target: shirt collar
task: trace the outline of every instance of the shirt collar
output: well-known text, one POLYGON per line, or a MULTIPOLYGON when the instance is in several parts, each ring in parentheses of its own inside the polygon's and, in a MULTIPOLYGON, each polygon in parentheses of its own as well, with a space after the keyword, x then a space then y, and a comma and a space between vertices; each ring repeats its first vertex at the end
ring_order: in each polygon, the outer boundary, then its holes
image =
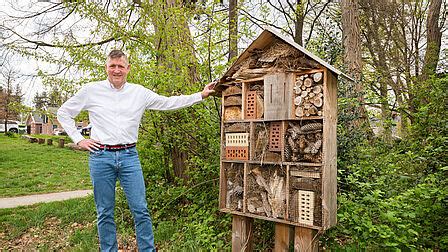
POLYGON ((119 91, 123 90, 127 83, 126 81, 119 89, 118 89, 114 87, 112 83, 110 83, 110 82, 107 78, 106 82, 112 90, 119 91))

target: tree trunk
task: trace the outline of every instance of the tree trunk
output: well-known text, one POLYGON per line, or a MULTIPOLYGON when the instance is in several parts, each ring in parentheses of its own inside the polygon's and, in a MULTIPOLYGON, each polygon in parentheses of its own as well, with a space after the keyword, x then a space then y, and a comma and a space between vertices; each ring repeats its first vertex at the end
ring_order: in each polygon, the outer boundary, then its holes
POLYGON ((179 147, 175 146, 174 146, 171 151, 173 165, 174 173, 175 177, 180 178, 185 182, 188 181, 187 167, 186 163, 187 159, 187 154, 186 152, 179 149, 179 147))
POLYGON ((237 0, 229 0, 229 52, 228 61, 230 61, 238 55, 238 23, 237 0))
MULTIPOLYGON (((157 64, 168 69, 177 71, 181 74, 182 70, 186 65, 188 68, 188 74, 185 74, 185 85, 192 85, 198 81, 197 62, 194 51, 193 42, 188 24, 186 13, 182 10, 183 6, 182 1, 174 0, 161 0, 153 2, 153 7, 160 11, 151 19, 154 26, 157 55, 157 64)), ((187 182, 188 178, 187 173, 188 167, 187 163, 188 157, 188 152, 182 149, 180 145, 189 145, 193 150, 193 146, 185 137, 185 141, 181 143, 177 141, 172 141, 172 147, 168 148, 170 152, 169 156, 173 165, 173 169, 174 176, 187 182)), ((171 119, 161 121, 164 123, 169 120, 175 120, 176 125, 182 125, 182 121, 186 118, 182 116, 175 116, 171 115, 165 115, 171 119)), ((185 89, 177 90, 170 85, 165 91, 169 94, 182 92, 185 89)), ((173 136, 165 136, 170 138, 173 136)))
POLYGON ((429 7, 427 20, 426 24, 427 32, 427 45, 422 73, 422 80, 426 80, 430 75, 435 73, 436 71, 441 45, 441 38, 442 36, 441 27, 439 27, 439 20, 442 0, 431 0, 429 7))
POLYGON ((359 14, 359 5, 358 0, 342 0, 341 4, 342 14, 343 46, 344 44, 344 61, 347 67, 347 72, 353 77, 355 81, 354 85, 355 89, 351 94, 347 94, 348 97, 356 96, 357 102, 352 109, 354 114, 356 115, 349 128, 356 129, 363 125, 371 134, 369 127, 369 123, 366 110, 364 106, 364 89, 363 84, 361 81, 362 70, 361 45, 361 38, 359 14))
POLYGON ((295 15, 296 17, 295 24, 295 28, 294 41, 298 44, 302 46, 303 44, 303 29, 304 15, 304 11, 303 4, 301 0, 297 0, 296 11, 295 15))

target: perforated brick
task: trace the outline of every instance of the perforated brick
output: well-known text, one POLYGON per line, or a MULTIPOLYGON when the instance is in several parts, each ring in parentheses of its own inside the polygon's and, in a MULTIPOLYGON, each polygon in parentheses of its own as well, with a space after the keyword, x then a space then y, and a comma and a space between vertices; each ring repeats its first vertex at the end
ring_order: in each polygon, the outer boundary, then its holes
POLYGON ((314 192, 311 191, 299 190, 298 196, 299 206, 299 221, 297 222, 304 224, 312 226, 314 222, 314 215, 313 217, 314 209, 314 192))
POLYGON ((242 147, 246 147, 249 146, 249 133, 227 133, 226 135, 225 133, 226 142, 226 146, 242 147))
POLYGON ((249 148, 247 147, 242 147, 228 146, 225 148, 226 154, 226 159, 229 160, 248 160, 249 158, 249 148))
POLYGON ((246 102, 245 115, 246 119, 254 119, 256 118, 257 106, 256 98, 257 96, 257 92, 255 91, 248 91, 246 97, 246 102))
POLYGON ((281 122, 273 122, 270 124, 269 137, 269 150, 272 151, 281 151, 282 147, 282 126, 281 122))

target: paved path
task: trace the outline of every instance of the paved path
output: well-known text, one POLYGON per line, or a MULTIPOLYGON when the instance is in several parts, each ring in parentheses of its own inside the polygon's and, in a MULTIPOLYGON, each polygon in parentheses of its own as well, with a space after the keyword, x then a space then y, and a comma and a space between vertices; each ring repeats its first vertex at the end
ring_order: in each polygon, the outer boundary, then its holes
POLYGON ((76 190, 78 191, 73 191, 53 193, 45 194, 31 195, 15 197, 7 198, 0 198, 0 208, 12 208, 20 206, 32 205, 37 203, 48 202, 67 200, 68 199, 84 197, 90 194, 92 194, 92 190, 76 190))

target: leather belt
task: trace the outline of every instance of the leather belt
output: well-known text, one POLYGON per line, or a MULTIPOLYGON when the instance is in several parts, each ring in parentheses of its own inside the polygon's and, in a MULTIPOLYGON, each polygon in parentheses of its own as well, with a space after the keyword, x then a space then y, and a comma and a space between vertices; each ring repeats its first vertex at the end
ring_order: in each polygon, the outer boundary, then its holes
POLYGON ((122 150, 134 147, 136 146, 136 143, 132 143, 130 144, 125 144, 109 145, 100 145, 100 147, 98 148, 106 150, 115 151, 122 150))

